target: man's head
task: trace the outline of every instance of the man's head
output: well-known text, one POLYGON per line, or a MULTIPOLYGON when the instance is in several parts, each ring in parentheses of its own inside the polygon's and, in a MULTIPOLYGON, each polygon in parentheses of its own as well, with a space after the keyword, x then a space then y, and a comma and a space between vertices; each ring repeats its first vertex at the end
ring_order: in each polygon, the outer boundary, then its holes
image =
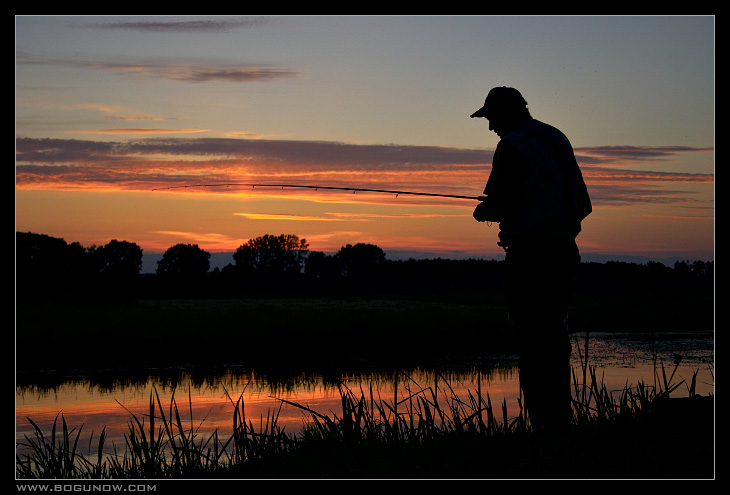
POLYGON ((482 107, 472 114, 471 117, 483 117, 488 119, 489 123, 489 128, 502 137, 513 130, 526 119, 531 117, 527 108, 527 103, 518 90, 504 86, 493 88, 488 94, 482 107))

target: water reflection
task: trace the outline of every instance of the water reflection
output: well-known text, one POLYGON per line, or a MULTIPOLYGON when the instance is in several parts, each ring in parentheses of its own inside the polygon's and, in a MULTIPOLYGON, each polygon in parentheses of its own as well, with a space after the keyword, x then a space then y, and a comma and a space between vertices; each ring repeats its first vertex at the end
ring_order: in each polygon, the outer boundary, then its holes
MULTIPOLYGON (((284 376, 248 370, 242 367, 229 367, 203 372, 188 369, 160 371, 122 377, 115 374, 71 377, 62 380, 52 375, 16 387, 16 441, 22 442, 25 435, 33 436, 32 427, 26 418, 32 419, 47 435, 60 412, 71 428, 84 427, 78 450, 83 454, 94 451, 94 441, 105 427, 108 449, 114 444, 124 451, 124 436, 133 414, 141 420, 149 415, 151 393, 158 394, 162 407, 168 407, 174 397, 185 425, 196 429, 202 438, 217 429, 221 438, 230 436, 235 402, 241 397, 247 418, 255 425, 266 420, 272 412, 279 412, 277 424, 290 434, 298 433, 309 415, 303 410, 288 403, 295 403, 324 415, 337 414, 341 409, 340 383, 351 390, 355 395, 394 403, 423 388, 449 393, 464 398, 478 390, 498 409, 504 401, 511 418, 519 414, 519 388, 517 362, 513 357, 501 357, 482 364, 382 372, 355 372, 336 375, 305 373, 284 376)), ((573 366, 578 370, 587 351, 589 363, 596 367, 608 390, 620 391, 641 381, 650 386, 654 385, 655 370, 663 364, 672 370, 681 355, 674 381, 689 380, 697 373, 697 393, 704 395, 714 393, 714 341, 712 336, 673 336, 671 340, 637 335, 607 334, 599 336, 574 336, 573 366)), ((680 386, 674 395, 688 394, 687 386, 680 386)))
MULTIPOLYGON (((109 448, 114 444, 123 449, 125 432, 133 415, 141 420, 149 415, 151 394, 157 394, 167 416, 171 412, 167 409, 174 397, 184 423, 206 437, 216 429, 222 438, 230 437, 235 403, 241 397, 247 418, 255 425, 266 420, 273 411, 278 413, 277 424, 290 434, 298 434, 309 415, 304 409, 289 404, 295 403, 324 415, 341 414, 341 396, 337 384, 315 375, 302 375, 276 379, 261 377, 255 373, 228 369, 219 374, 209 374, 204 379, 184 371, 171 377, 151 376, 144 382, 91 384, 88 380, 71 381, 53 386, 29 386, 18 388, 16 396, 16 440, 22 443, 24 435, 33 436, 33 428, 25 418, 30 418, 48 434, 59 411, 71 428, 83 425, 84 437, 94 440, 105 427, 109 448)), ((519 393, 516 366, 505 367, 455 372, 414 369, 398 373, 374 373, 342 376, 340 383, 356 395, 392 403, 397 396, 399 401, 422 388, 442 389, 447 387, 461 398, 480 387, 485 395, 489 393, 491 400, 499 404, 504 400, 516 406, 519 393)), ((88 451, 95 450, 93 442, 88 451)))

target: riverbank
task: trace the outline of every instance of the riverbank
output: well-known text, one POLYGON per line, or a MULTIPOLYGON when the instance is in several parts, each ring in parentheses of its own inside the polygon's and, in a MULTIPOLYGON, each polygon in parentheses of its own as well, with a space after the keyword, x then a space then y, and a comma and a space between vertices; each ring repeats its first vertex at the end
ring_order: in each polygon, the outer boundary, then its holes
MULTIPOLYGON (((151 367, 229 365, 272 366, 284 372, 288 367, 299 371, 377 367, 418 365, 444 359, 470 361, 496 355, 511 355, 514 351, 502 296, 497 292, 470 293, 464 292, 410 295, 260 295, 246 294, 238 297, 105 299, 91 303, 86 298, 24 302, 16 304, 16 370, 25 373, 50 369, 68 371, 151 367)), ((713 332, 714 294, 700 291, 647 293, 626 291, 618 293, 577 293, 570 315, 571 332, 605 332, 680 333, 713 332)))

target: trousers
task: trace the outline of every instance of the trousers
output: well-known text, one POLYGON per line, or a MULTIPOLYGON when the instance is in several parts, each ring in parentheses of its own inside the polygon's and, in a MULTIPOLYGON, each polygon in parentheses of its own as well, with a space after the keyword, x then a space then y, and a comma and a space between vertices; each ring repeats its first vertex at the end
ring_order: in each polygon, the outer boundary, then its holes
POLYGON ((573 298, 574 283, 580 261, 580 254, 574 239, 567 239, 544 236, 534 236, 510 243, 506 248, 505 265, 505 297, 519 355, 519 377, 526 410, 533 428, 540 429, 559 427, 569 424, 572 416, 571 377, 570 359, 572 350, 567 328, 568 310, 573 298))

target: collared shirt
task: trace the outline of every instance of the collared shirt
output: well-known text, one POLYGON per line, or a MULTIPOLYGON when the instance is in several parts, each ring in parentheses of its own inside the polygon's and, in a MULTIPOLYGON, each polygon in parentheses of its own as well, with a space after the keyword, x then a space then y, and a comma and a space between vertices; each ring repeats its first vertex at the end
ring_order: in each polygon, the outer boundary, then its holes
POLYGON ((484 191, 487 196, 493 219, 499 222, 501 244, 508 245, 516 239, 538 235, 557 236, 561 238, 575 238, 581 230, 581 222, 592 210, 589 195, 571 145, 563 133, 557 129, 534 119, 528 119, 519 127, 501 139, 494 154, 492 170, 484 191))

